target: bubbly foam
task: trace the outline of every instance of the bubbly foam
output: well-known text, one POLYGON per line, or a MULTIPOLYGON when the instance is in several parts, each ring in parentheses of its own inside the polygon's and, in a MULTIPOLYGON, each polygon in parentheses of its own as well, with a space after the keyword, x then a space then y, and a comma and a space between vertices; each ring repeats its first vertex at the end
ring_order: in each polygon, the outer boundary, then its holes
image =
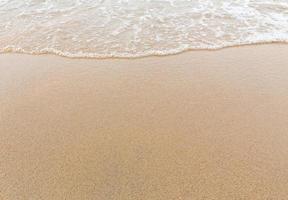
POLYGON ((0 52, 21 52, 34 54, 53 53, 70 57, 135 57, 151 55, 162 55, 178 53, 190 49, 215 49, 230 46, 255 43, 278 42, 288 42, 288 0, 282 0, 60 0, 0 0, 0 52))

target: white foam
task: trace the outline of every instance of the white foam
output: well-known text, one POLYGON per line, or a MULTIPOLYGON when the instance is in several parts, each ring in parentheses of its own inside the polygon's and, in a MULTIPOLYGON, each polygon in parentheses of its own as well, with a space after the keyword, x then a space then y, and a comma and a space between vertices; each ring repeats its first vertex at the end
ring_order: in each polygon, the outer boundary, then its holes
POLYGON ((192 49, 216 49, 231 46, 247 44, 274 42, 288 42, 288 1, 284 0, 60 0, 0 0, 0 52, 21 52, 34 54, 51 53, 71 57, 137 57, 151 55, 162 55, 173 54, 192 49))

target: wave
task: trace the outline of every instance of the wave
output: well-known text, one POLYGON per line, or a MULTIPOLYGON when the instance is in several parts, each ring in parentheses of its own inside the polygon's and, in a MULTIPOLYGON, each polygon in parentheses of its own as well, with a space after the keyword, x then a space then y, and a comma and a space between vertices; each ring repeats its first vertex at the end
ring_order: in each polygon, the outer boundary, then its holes
POLYGON ((0 5, 0 52, 19 52, 33 54, 51 53, 63 56, 70 57, 104 58, 113 57, 139 57, 151 55, 166 55, 179 53, 183 51, 197 49, 219 49, 225 47, 259 43, 282 42, 288 42, 288 2, 283 0, 176 0, 87 0, 1 0, 0 5))

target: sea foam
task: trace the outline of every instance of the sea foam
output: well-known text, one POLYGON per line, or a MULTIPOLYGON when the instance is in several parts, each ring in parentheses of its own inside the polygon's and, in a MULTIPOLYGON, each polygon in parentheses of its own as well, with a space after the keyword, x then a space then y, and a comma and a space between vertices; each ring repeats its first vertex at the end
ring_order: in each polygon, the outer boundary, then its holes
POLYGON ((288 0, 282 0, 60 0, 0 0, 0 52, 21 52, 34 54, 51 53, 71 57, 96 57, 100 58, 113 57, 137 57, 151 55, 162 55, 173 54, 192 49, 217 49, 229 46, 248 44, 274 42, 288 42, 288 0))

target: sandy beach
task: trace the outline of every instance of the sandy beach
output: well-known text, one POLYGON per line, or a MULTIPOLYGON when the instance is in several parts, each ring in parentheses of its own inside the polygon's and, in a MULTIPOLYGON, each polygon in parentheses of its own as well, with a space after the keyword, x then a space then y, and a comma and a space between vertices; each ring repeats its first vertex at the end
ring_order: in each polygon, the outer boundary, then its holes
POLYGON ((215 51, 191 51, 176 55, 159 57, 149 57, 134 59, 72 59, 51 55, 0 54, 0 200, 178 200, 288 200, 288 44, 268 44, 228 48, 215 51))

